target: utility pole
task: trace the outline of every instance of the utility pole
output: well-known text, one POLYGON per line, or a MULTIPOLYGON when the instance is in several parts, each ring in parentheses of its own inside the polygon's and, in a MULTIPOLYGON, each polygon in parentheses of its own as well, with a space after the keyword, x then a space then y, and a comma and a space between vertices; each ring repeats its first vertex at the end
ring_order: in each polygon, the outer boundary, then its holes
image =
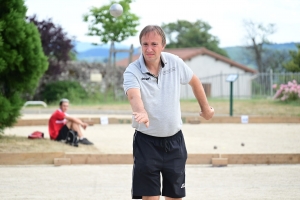
POLYGON ((116 50, 115 45, 113 40, 111 43, 109 54, 108 65, 108 67, 112 68, 109 70, 112 70, 112 73, 111 73, 113 77, 111 77, 111 81, 113 88, 114 94, 114 98, 116 101, 116 84, 117 80, 116 73, 116 54, 119 52, 128 52, 129 54, 129 58, 128 56, 129 63, 128 63, 129 65, 132 61, 133 54, 134 50, 133 45, 130 46, 130 49, 117 49, 116 50))

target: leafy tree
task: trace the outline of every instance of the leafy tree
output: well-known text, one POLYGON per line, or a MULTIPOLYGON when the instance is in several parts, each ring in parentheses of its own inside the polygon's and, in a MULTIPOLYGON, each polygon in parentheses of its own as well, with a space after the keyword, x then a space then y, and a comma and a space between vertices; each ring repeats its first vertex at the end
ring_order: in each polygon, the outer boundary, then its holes
POLYGON ((34 24, 27 22, 25 17, 27 9, 24 4, 24 0, 2 0, 0 10, 0 106, 1 110, 0 115, 0 131, 2 132, 4 128, 12 126, 20 115, 20 111, 24 103, 24 95, 27 93, 32 93, 36 87, 41 76, 47 69, 48 65, 46 56, 44 55, 38 30, 37 29, 34 24))
POLYGON ((198 20, 194 23, 184 20, 179 20, 176 22, 166 24, 162 24, 162 27, 166 34, 168 41, 167 48, 175 48, 198 47, 204 47, 212 51, 222 55, 228 57, 226 51, 218 47, 219 43, 219 39, 208 32, 212 28, 208 23, 198 20))
POLYGON ((88 14, 84 14, 83 21, 89 23, 88 34, 90 36, 98 36, 101 42, 105 44, 112 42, 121 42, 131 36, 134 36, 137 32, 136 28, 139 24, 139 17, 134 14, 130 12, 130 4, 133 0, 122 0, 118 3, 123 6, 123 14, 116 18, 110 15, 109 8, 116 1, 112 1, 110 5, 105 5, 99 8, 95 7, 91 8, 88 14))
POLYGON ((270 52, 266 53, 267 49, 266 46, 271 43, 268 38, 268 37, 276 32, 275 24, 272 24, 264 25, 261 23, 256 23, 250 20, 244 20, 244 27, 246 31, 246 38, 249 42, 250 40, 250 45, 246 46, 247 49, 250 50, 251 54, 254 59, 259 72, 266 72, 269 67, 268 64, 268 60, 274 56, 269 54, 271 53, 270 52), (267 54, 271 55, 269 57, 265 57, 264 54, 267 55, 267 54))
POLYGON ((74 46, 72 43, 72 39, 68 38, 67 33, 63 31, 62 27, 53 23, 51 19, 44 20, 40 21, 37 20, 36 15, 27 18, 27 20, 35 24, 40 34, 43 50, 46 56, 48 56, 49 67, 44 75, 41 80, 38 88, 35 94, 35 99, 41 99, 41 93, 44 88, 46 83, 50 81, 54 81, 58 80, 61 74, 64 70, 65 65, 67 61, 75 59, 75 55, 74 46))
POLYGON ((291 59, 287 50, 274 50, 267 48, 266 48, 262 56, 263 58, 263 63, 267 63, 264 65, 268 68, 265 69, 272 69, 273 72, 277 73, 281 72, 285 72, 287 71, 286 69, 283 65, 283 63, 291 59))
MULTIPOLYGON (((115 17, 111 16, 109 11, 110 7, 116 1, 111 1, 111 3, 103 6, 99 8, 95 7, 90 9, 89 13, 85 14, 82 21, 89 23, 88 31, 87 35, 91 36, 95 36, 99 37, 102 44, 106 44, 110 42, 112 43, 111 48, 113 48, 114 42, 121 42, 128 38, 128 37, 133 36, 138 32, 136 28, 139 24, 139 17, 134 14, 130 12, 130 3, 132 3, 132 0, 122 0, 118 2, 123 8, 123 13, 120 17, 115 17)), ((109 57, 107 66, 108 66, 107 70, 107 74, 109 74, 109 79, 105 79, 110 82, 107 84, 106 89, 111 87, 114 91, 116 97, 117 90, 119 89, 117 83, 119 79, 118 76, 118 70, 114 69, 116 53, 111 53, 113 51, 110 51, 110 56, 109 57), (111 62, 112 56, 114 57, 113 62, 111 62)))
POLYGON ((292 60, 285 64, 284 65, 284 66, 288 71, 293 72, 300 72, 300 44, 297 44, 298 52, 294 51, 291 51, 289 52, 291 57, 292 57, 292 60))
POLYGON ((74 102, 86 99, 87 95, 87 93, 80 84, 80 83, 76 81, 72 81, 67 80, 63 81, 58 81, 47 84, 44 91, 42 92, 43 100, 45 100, 49 103, 53 103, 57 102, 63 97, 68 97, 69 100, 74 103, 74 102))

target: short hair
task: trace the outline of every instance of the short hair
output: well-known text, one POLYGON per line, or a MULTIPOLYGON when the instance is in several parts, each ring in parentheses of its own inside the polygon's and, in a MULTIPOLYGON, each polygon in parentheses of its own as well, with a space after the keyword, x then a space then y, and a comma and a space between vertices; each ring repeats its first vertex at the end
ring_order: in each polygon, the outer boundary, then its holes
POLYGON ((65 102, 69 102, 69 100, 65 98, 64 98, 60 100, 59 104, 60 106, 65 102))
POLYGON ((155 32, 156 33, 162 37, 162 45, 165 45, 166 43, 166 37, 164 32, 160 26, 154 25, 149 25, 145 27, 144 28, 140 33, 139 37, 140 43, 141 45, 141 41, 142 37, 146 35, 151 32, 155 32))

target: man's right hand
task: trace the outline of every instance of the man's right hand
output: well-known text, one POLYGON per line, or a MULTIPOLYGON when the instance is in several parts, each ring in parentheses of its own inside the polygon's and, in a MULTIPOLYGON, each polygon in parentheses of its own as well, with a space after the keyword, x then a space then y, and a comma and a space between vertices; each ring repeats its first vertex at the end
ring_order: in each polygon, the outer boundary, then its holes
POLYGON ((140 123, 144 123, 147 128, 149 127, 149 120, 147 112, 133 112, 133 115, 136 122, 140 123))

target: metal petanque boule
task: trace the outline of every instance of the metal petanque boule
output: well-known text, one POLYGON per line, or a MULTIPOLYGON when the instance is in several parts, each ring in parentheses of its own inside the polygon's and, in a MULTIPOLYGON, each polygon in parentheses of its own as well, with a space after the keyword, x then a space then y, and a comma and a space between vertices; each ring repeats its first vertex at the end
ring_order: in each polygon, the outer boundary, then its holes
POLYGON ((117 3, 115 3, 111 5, 110 10, 110 14, 114 17, 120 17, 118 16, 122 15, 123 11, 123 7, 119 4, 117 3))

